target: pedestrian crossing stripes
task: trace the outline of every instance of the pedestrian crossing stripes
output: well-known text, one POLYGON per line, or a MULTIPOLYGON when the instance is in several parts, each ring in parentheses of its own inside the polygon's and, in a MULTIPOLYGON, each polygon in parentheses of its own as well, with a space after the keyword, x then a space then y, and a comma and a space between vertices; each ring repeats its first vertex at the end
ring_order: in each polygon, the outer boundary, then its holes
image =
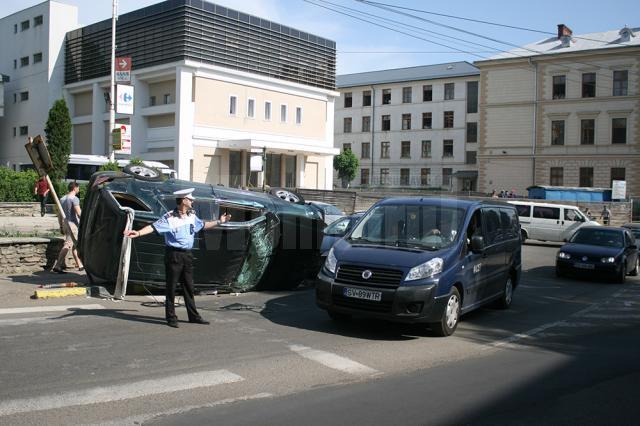
POLYGON ((352 360, 333 353, 310 348, 300 345, 290 345, 289 348, 294 352, 305 358, 319 363, 327 367, 353 375, 368 376, 378 374, 380 373, 376 370, 352 360))

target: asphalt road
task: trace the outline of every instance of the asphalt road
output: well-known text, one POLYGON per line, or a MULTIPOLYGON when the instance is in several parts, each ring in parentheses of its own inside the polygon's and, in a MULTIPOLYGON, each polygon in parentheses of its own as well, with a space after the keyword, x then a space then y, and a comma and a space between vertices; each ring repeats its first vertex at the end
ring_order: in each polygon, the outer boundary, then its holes
MULTIPOLYGON (((0 384, 0 424, 282 424, 638 424, 638 392, 640 348, 640 279, 631 276, 625 285, 555 278, 552 265, 558 245, 525 245, 523 278, 510 311, 483 308, 464 317, 453 337, 435 339, 423 328, 358 319, 346 325, 335 324, 315 305, 311 288, 285 293, 250 293, 237 296, 204 296, 197 299, 202 315, 213 323, 209 326, 181 323, 178 330, 164 326, 163 309, 150 297, 133 297, 123 303, 86 298, 72 304, 67 300, 29 306, 31 311, 0 309, 0 384)), ((178 315, 186 319, 184 308, 178 308, 178 315)))

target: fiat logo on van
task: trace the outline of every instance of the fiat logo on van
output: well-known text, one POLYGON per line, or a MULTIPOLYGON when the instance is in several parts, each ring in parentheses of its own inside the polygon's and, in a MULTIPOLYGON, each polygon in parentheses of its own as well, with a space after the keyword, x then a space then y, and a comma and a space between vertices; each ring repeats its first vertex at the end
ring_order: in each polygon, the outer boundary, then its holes
POLYGON ((372 272, 369 270, 364 270, 361 275, 363 279, 367 280, 372 276, 372 272))

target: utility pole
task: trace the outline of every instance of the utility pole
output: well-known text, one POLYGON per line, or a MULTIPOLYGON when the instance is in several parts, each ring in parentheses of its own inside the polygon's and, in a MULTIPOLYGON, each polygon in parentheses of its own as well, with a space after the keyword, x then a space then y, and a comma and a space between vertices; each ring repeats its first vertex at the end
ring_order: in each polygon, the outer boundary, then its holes
POLYGON ((109 158, 111 162, 115 162, 115 153, 112 146, 111 138, 111 134, 115 126, 115 64, 116 34, 117 8, 118 4, 117 0, 112 0, 112 20, 111 55, 110 91, 109 116, 109 131, 108 135, 109 141, 109 158))

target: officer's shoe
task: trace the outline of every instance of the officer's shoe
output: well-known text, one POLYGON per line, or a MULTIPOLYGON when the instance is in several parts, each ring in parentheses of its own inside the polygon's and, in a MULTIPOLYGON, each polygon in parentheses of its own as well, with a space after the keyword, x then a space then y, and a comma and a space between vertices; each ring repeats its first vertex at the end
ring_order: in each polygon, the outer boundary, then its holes
POLYGON ((179 328, 178 322, 176 321, 168 321, 167 324, 169 327, 175 328, 179 328))
POLYGON ((205 320, 201 318, 196 318, 198 319, 191 320, 188 322, 192 323, 205 325, 209 325, 210 323, 210 322, 205 320))

